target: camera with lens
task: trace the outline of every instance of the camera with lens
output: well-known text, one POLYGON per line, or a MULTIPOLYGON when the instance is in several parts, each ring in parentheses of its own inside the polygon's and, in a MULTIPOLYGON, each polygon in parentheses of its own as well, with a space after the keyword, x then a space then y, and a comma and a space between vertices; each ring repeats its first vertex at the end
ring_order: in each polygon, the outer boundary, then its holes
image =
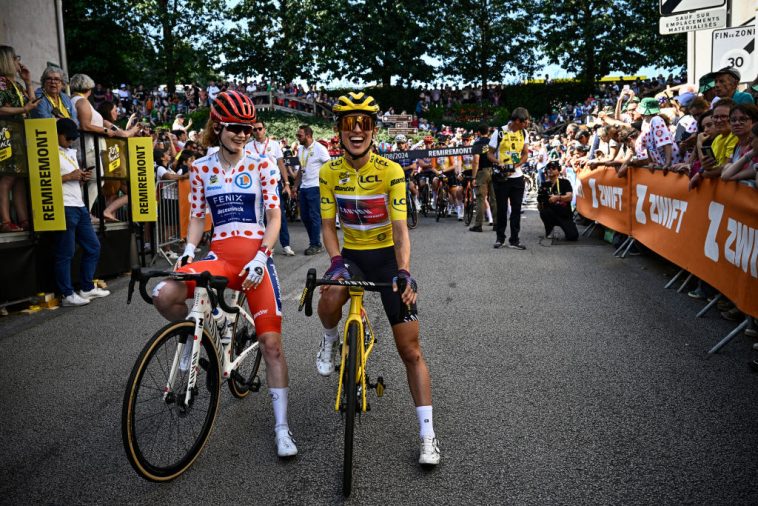
POLYGON ((548 184, 543 184, 538 188, 537 197, 538 209, 541 210, 545 209, 549 205, 550 189, 548 184))

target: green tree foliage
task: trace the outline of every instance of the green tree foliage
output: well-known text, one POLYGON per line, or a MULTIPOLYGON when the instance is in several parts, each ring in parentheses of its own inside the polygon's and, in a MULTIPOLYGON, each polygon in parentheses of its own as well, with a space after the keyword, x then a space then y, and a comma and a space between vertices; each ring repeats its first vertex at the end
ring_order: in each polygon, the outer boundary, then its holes
POLYGON ((500 0, 461 0, 456 2, 443 2, 439 4, 440 21, 436 25, 439 29, 435 47, 442 61, 442 71, 445 76, 456 76, 462 83, 474 83, 486 89, 488 82, 501 82, 506 75, 527 76, 533 72, 535 61, 535 44, 529 29, 531 18, 530 13, 523 7, 528 3, 520 2, 504 2, 500 0))
POLYGON ((128 18, 128 11, 122 3, 105 0, 71 0, 63 3, 63 12, 68 65, 70 74, 84 73, 101 83, 115 86, 128 80, 149 84, 158 84, 151 78, 153 72, 149 65, 155 58, 155 54, 145 44, 141 36, 133 31, 122 21, 128 18))
POLYGON ((432 2, 421 0, 407 0, 402 2, 395 0, 313 0, 311 8, 311 39, 316 73, 326 73, 329 77, 368 82, 375 81, 384 87, 391 86, 393 77, 401 84, 409 84, 413 81, 429 81, 433 76, 433 68, 423 57, 430 52, 431 43, 437 35, 436 18, 432 2))
POLYGON ((161 78, 171 92, 178 80, 187 80, 199 70, 209 69, 214 56, 214 51, 204 51, 200 54, 192 54, 191 48, 198 50, 203 46, 207 47, 207 36, 220 25, 223 16, 219 16, 226 8, 226 0, 139 0, 131 3, 131 14, 132 26, 151 45, 158 57, 161 78))
POLYGON ((216 46, 223 47, 223 59, 218 66, 225 74, 242 77, 260 76, 273 80, 288 82, 297 77, 308 78, 312 65, 312 53, 308 51, 309 37, 306 27, 306 17, 310 9, 309 1, 283 0, 242 0, 227 12, 229 24, 216 32, 212 37, 216 46))
POLYGON ((212 52, 201 51, 207 44, 206 35, 219 23, 218 12, 223 12, 224 0, 142 0, 130 3, 117 0, 71 0, 64 3, 64 26, 66 31, 68 60, 72 72, 83 72, 104 83, 137 82, 149 85, 167 84, 171 91, 176 83, 211 74, 212 52))
POLYGON ((662 36, 658 34, 658 10, 659 0, 535 0, 528 6, 534 13, 534 24, 531 28, 540 41, 540 48, 550 63, 557 64, 568 71, 573 72, 589 87, 598 78, 612 71, 633 72, 644 66, 652 65, 682 67, 686 59, 686 39, 684 35, 662 36))

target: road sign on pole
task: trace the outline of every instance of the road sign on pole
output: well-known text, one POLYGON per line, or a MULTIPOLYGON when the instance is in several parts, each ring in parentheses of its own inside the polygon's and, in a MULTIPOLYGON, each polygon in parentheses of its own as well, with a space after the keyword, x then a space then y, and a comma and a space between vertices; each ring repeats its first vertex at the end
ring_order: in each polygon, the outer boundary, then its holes
POLYGON ((740 72, 743 82, 752 82, 756 75, 755 56, 755 25, 751 23, 738 27, 728 28, 720 30, 714 30, 712 37, 712 71, 727 67, 734 67, 740 72))
POLYGON ((727 9, 726 0, 660 0, 660 9, 661 17, 659 21, 659 33, 663 35, 689 32, 693 31, 722 28, 727 26, 727 9))
POLYGON ((726 0, 660 0, 660 12, 661 16, 669 16, 701 10, 711 9, 726 6, 726 0))

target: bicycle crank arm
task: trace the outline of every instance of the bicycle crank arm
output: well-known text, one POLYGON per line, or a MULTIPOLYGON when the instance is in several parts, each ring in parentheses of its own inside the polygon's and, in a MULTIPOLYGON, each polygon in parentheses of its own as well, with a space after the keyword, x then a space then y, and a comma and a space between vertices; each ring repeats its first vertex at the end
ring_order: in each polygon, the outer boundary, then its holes
POLYGON ((257 375, 253 377, 250 381, 246 381, 244 377, 236 369, 231 372, 231 379, 246 386, 250 391, 254 392, 258 392, 261 387, 261 383, 260 379, 257 375))

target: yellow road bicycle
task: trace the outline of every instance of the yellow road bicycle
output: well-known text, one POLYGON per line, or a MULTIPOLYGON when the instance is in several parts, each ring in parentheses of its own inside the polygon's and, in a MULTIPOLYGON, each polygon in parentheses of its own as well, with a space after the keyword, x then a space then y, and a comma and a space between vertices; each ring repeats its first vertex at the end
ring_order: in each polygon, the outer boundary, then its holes
MULTIPOLYGON (((375 383, 371 383, 367 371, 367 361, 377 342, 363 304, 364 291, 378 291, 383 288, 391 287, 393 283, 381 283, 356 280, 345 280, 317 279, 316 269, 309 269, 304 290, 300 299, 299 311, 305 310, 306 317, 312 315, 312 299, 315 288, 321 285, 345 286, 349 289, 350 304, 349 313, 345 321, 337 393, 335 403, 335 410, 344 414, 345 428, 343 470, 343 495, 348 498, 352 489, 352 472, 354 431, 356 412, 363 413, 371 409, 366 396, 369 389, 375 389, 378 397, 382 397, 385 389, 383 378, 379 375, 375 383)), ((405 280, 401 278, 398 282, 398 296, 403 293, 405 280)))

